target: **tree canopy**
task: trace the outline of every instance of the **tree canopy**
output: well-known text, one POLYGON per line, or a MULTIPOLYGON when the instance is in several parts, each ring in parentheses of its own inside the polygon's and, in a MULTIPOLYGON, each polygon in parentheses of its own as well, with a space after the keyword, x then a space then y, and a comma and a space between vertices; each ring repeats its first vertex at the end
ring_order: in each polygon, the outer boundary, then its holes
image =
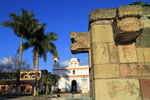
MULTIPOLYGON (((42 57, 46 63, 47 53, 48 52, 55 56, 59 56, 58 55, 55 44, 52 42, 57 40, 57 34, 53 32, 52 32, 45 34, 44 33, 45 29, 45 25, 43 25, 39 27, 41 27, 41 28, 35 32, 32 36, 33 37, 29 39, 29 42, 25 42, 23 45, 23 51, 28 49, 32 47, 33 47, 33 51, 32 49, 33 55, 33 63, 35 68, 35 66, 36 58, 37 52, 39 56, 37 57, 42 57)), ((18 50, 19 52, 19 49, 18 50)))
MULTIPOLYGON (((19 58, 16 54, 15 56, 11 56, 4 59, 0 60, 0 71, 17 71, 18 67, 18 64, 19 58), (5 60, 5 61, 4 62, 4 60, 5 60), (6 60, 7 60, 7 61, 6 62, 6 60)), ((27 63, 27 60, 22 60, 21 65, 22 66, 22 70, 30 69, 30 64, 27 63)))
POLYGON ((21 14, 19 15, 14 14, 16 13, 10 13, 9 15, 11 19, 12 20, 4 21, 2 24, 3 27, 8 27, 12 29, 13 29, 14 33, 18 36, 21 37, 21 35, 25 36, 23 37, 29 39, 31 34, 35 32, 35 31, 38 27, 37 28, 37 24, 39 24, 39 20, 34 18, 34 15, 32 11, 29 11, 29 12, 22 8, 21 10, 21 14))
POLYGON ((129 5, 137 5, 146 6, 150 6, 150 4, 149 4, 145 2, 141 2, 143 1, 139 2, 134 2, 131 4, 129 5))
POLYGON ((58 76, 56 75, 54 75, 49 72, 49 73, 42 75, 41 81, 42 80, 41 84, 44 85, 48 84, 49 85, 55 85, 58 79, 58 76))

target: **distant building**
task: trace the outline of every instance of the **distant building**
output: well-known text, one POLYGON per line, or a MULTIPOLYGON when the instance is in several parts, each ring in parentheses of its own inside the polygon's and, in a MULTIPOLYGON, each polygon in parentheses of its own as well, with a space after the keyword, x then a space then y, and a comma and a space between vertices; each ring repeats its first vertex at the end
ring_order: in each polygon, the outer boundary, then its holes
POLYGON ((79 61, 80 60, 74 57, 71 58, 69 62, 69 66, 59 66, 59 58, 54 57, 53 72, 53 74, 55 74, 60 77, 59 78, 57 83, 57 87, 62 90, 60 91, 63 92, 77 92, 86 93, 90 92, 89 83, 89 66, 87 65, 83 65, 81 66, 79 61))
MULTIPOLYGON (((11 93, 15 93, 16 83, 17 75, 17 71, 6 71, 4 72, 0 72, 0 93, 3 94, 11 93)), ((35 70, 22 70, 20 73, 20 82, 19 89, 19 93, 32 93, 33 91, 33 87, 35 83, 35 70)), ((41 69, 43 70, 38 70, 38 84, 40 84, 41 76, 46 73, 47 73, 49 72, 45 69, 41 69)))

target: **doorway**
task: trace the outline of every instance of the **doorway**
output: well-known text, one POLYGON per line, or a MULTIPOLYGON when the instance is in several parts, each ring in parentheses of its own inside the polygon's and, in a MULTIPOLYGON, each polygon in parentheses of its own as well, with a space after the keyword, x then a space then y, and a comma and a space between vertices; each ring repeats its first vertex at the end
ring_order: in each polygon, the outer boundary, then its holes
POLYGON ((71 86, 71 92, 75 92, 73 93, 77 92, 77 84, 76 80, 73 80, 71 86))

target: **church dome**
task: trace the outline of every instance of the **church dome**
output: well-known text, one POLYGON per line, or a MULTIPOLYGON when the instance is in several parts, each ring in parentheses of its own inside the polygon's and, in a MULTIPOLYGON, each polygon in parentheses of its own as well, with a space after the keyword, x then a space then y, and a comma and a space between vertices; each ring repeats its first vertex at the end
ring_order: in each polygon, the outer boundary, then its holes
POLYGON ((68 61, 71 62, 79 62, 79 59, 78 59, 74 57, 73 57, 68 61))
POLYGON ((75 67, 79 66, 79 59, 78 59, 74 57, 72 57, 69 61, 69 67, 75 67))

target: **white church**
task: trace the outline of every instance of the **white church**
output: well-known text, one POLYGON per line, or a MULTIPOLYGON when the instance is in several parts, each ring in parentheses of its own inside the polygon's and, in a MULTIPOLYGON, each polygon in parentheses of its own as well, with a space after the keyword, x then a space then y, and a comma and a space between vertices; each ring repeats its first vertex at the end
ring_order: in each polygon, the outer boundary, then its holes
POLYGON ((69 62, 69 66, 59 66, 59 58, 54 57, 53 72, 53 74, 55 74, 59 76, 59 78, 57 84, 57 88, 61 89, 61 92, 75 92, 84 93, 88 93, 90 92, 89 83, 89 66, 87 65, 83 65, 81 66, 79 61, 80 60, 74 57, 71 58, 69 62))

